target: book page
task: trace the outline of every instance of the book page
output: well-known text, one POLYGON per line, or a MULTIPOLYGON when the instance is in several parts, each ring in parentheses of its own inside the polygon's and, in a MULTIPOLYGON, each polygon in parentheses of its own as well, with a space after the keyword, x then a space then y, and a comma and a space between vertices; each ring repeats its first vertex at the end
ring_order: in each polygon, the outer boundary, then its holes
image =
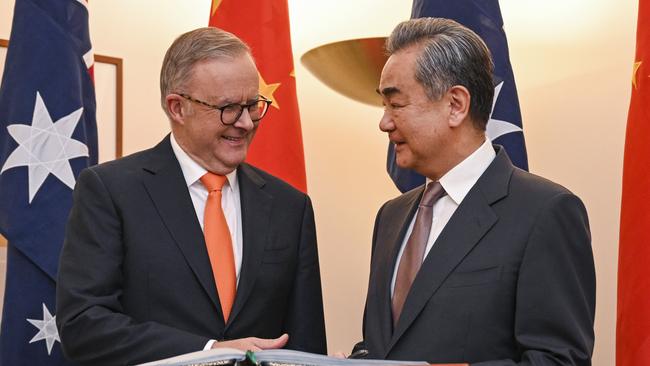
POLYGON ((239 350, 230 348, 218 348, 208 350, 189 353, 169 358, 137 365, 138 366, 174 366, 197 365, 215 365, 213 366, 224 365, 245 360, 245 353, 239 350))
POLYGON ((263 350, 254 353, 257 363, 266 363, 276 365, 298 365, 321 366, 327 365, 336 366, 362 366, 366 365, 370 366, 409 365, 417 366, 428 365, 428 362, 399 361, 393 360, 359 359, 348 359, 333 357, 311 353, 282 349, 276 349, 272 350, 263 350))

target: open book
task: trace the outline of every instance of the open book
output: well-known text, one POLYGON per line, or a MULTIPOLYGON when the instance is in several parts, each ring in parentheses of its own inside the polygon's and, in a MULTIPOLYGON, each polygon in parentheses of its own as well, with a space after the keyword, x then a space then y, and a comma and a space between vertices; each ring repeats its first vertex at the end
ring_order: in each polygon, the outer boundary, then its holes
POLYGON ((264 350, 256 352, 244 352, 236 349, 224 348, 218 348, 209 350, 190 353, 174 357, 138 365, 142 366, 225 366, 232 365, 255 366, 259 365, 264 366, 342 366, 394 366, 398 365, 415 366, 427 365, 427 362, 420 362, 385 360, 355 359, 344 359, 304 352, 282 349, 264 350))

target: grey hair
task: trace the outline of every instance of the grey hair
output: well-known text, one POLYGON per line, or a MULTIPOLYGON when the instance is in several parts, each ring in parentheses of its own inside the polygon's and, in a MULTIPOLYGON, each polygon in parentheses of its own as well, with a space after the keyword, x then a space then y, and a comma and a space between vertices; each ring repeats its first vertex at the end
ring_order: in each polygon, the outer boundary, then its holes
POLYGON ((419 18, 403 22, 397 25, 386 42, 386 51, 389 56, 401 50, 415 46, 421 48, 421 53, 416 60, 415 78, 424 87, 429 98, 433 100, 439 100, 445 92, 455 85, 461 85, 468 89, 471 97, 469 114, 478 129, 485 130, 490 115, 494 90, 492 74, 494 68, 490 52, 483 40, 476 33, 452 20, 440 18, 419 18))
POLYGON ((191 73, 195 64, 200 61, 217 59, 232 58, 244 54, 250 54, 250 49, 242 40, 230 33, 214 27, 203 27, 183 34, 174 41, 167 51, 163 61, 160 76, 161 104, 165 113, 168 113, 165 99, 168 94, 179 91, 191 77, 191 73))

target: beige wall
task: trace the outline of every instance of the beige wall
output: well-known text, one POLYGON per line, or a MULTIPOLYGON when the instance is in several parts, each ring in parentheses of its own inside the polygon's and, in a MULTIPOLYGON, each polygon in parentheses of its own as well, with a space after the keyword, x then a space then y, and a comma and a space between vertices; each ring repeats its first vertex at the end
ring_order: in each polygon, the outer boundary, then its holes
MULTIPOLYGON (((522 109, 531 170, 565 185, 584 199, 590 215, 598 280, 595 365, 614 364, 615 292, 618 224, 622 154, 636 22, 636 1, 617 2, 602 0, 501 0, 522 109)), ((386 138, 376 128, 382 111, 349 100, 329 90, 300 65, 299 58, 305 51, 327 42, 351 38, 387 35, 395 24, 410 15, 410 1, 380 0, 341 0, 319 1, 290 0, 293 44, 304 138, 309 190, 315 205, 321 258, 327 326, 330 350, 348 350, 360 337, 361 317, 368 271, 370 238, 375 213, 381 203, 397 194, 384 171, 386 138)), ((124 95, 124 151, 128 153, 151 146, 167 132, 168 127, 158 103, 157 83, 159 66, 165 49, 176 35, 207 23, 210 0, 158 1, 90 1, 92 38, 96 52, 124 59, 125 90, 124 95)), ((0 38, 8 38, 13 1, 3 0, 0 4, 0 38)))

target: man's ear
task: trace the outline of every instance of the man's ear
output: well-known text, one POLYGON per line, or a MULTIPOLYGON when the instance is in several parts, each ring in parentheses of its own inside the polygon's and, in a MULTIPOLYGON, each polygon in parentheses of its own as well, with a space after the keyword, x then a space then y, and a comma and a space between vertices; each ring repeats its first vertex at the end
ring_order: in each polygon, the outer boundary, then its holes
POLYGON ((450 127, 458 127, 468 117, 471 99, 468 89, 460 85, 454 85, 447 92, 448 99, 450 103, 450 112, 449 123, 450 127))
POLYGON ((186 108, 184 108, 183 98, 179 95, 175 94, 168 94, 165 98, 167 112, 169 116, 172 121, 182 124, 184 124, 185 117, 187 116, 188 112, 186 108))

